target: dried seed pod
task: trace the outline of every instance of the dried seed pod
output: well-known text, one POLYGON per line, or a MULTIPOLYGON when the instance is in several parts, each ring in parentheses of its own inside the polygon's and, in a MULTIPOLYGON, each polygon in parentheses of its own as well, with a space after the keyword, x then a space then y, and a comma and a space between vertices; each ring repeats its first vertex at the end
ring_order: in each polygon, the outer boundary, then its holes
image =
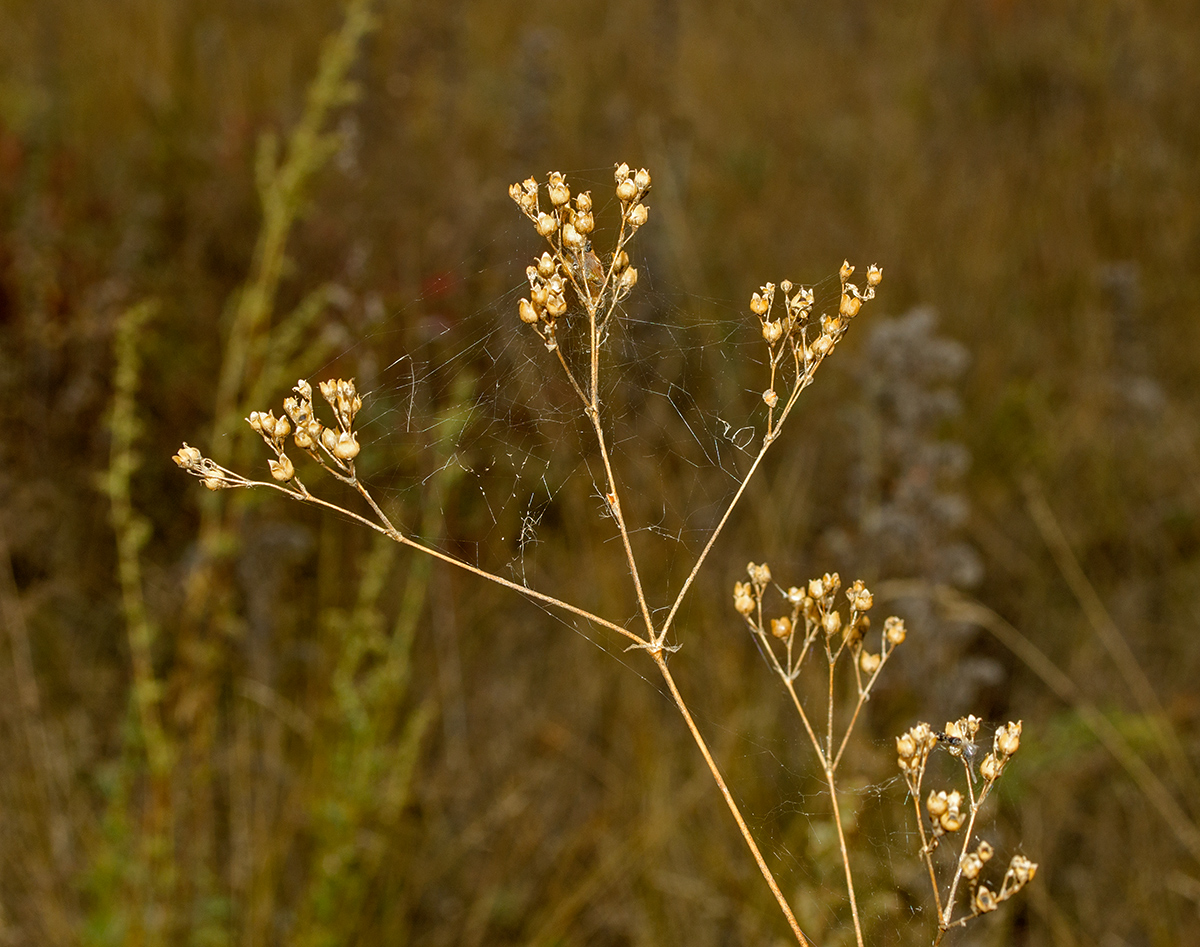
POLYGON ((880 655, 871 653, 864 651, 860 656, 859 663, 863 673, 872 674, 879 668, 882 659, 880 655))
POLYGON ((884 629, 884 635, 889 644, 894 646, 904 642, 906 635, 906 629, 903 619, 895 616, 891 616, 885 620, 884 629))
POLYGON ((294 465, 286 455, 280 455, 279 460, 269 460, 269 466, 272 477, 276 480, 282 482, 290 481, 295 475, 294 465))
POLYGON ((781 640, 786 639, 792 635, 793 631, 793 626, 790 618, 785 616, 771 620, 771 632, 774 637, 781 640))
MULTIPOLYGON (((537 322, 539 317, 537 312, 529 299, 521 299, 519 303, 519 314, 521 321, 527 324, 533 324, 537 322)), ((544 287, 542 292, 545 293, 544 287)))
POLYGON ((755 601, 751 593, 751 587, 749 583, 737 582, 734 589, 734 605, 737 612, 745 617, 750 615, 755 609, 755 601))

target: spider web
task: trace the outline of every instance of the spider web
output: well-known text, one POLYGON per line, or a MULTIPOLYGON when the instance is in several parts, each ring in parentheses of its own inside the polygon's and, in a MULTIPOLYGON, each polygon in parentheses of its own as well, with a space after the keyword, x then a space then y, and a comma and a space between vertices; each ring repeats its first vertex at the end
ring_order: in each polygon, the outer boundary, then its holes
MULTIPOLYGON (((607 479, 591 426, 554 353, 517 317, 517 301, 529 292, 523 269, 544 248, 514 210, 514 222, 497 233, 496 246, 515 248, 475 277, 508 288, 461 318, 430 318, 431 300, 415 299, 345 356, 377 349, 393 352, 400 338, 403 350, 374 374, 359 428, 366 456, 375 444, 398 440, 411 445, 369 476, 372 490, 387 504, 414 508, 430 501, 429 490, 452 473, 473 512, 468 535, 448 535, 443 528, 407 523, 407 530, 426 543, 522 585, 558 595, 546 578, 556 573, 562 544, 548 538, 565 526, 606 543, 605 553, 623 559, 616 525, 606 500, 607 479), (582 529, 563 518, 581 515, 590 521, 582 529)), ((673 595, 737 490, 762 441, 767 415, 762 396, 769 377, 760 324, 743 299, 701 297, 665 280, 661 249, 646 232, 628 247, 640 277, 637 287, 610 323, 601 358, 600 402, 606 438, 639 561, 660 556, 673 595)), ((842 884, 840 854, 814 865, 812 850, 825 851, 833 824, 828 789, 815 777, 816 763, 797 720, 791 744, 782 746, 736 734, 753 766, 772 768, 788 792, 770 807, 745 813, 768 858, 810 888, 842 884), (810 830, 801 847, 778 833, 780 824, 802 819, 810 830)), ((902 778, 887 774, 867 783, 838 787, 841 805, 856 812, 863 826, 850 844, 867 852, 854 866, 871 862, 883 877, 911 878, 920 843, 902 778)), ((626 641, 541 604, 539 608, 620 661, 665 695, 661 681, 621 652, 626 641)), ((586 315, 575 301, 560 323, 559 342, 577 378, 586 378, 586 315)), ((919 906, 876 902, 859 894, 865 920, 886 923, 919 906)), ((816 314, 836 308, 839 279, 829 275, 815 282, 816 314)), ((844 888, 819 902, 832 928, 845 930, 844 888)), ((693 706, 703 731, 714 736, 729 725, 693 706)), ((607 178, 581 173, 567 180, 603 194, 607 178)), ((603 616, 641 632, 632 600, 623 614, 603 616)), ((659 596, 649 603, 657 622, 672 602, 659 596)), ((932 922, 928 916, 914 925, 926 930, 932 922)), ((874 887, 874 876, 858 882, 874 887)))

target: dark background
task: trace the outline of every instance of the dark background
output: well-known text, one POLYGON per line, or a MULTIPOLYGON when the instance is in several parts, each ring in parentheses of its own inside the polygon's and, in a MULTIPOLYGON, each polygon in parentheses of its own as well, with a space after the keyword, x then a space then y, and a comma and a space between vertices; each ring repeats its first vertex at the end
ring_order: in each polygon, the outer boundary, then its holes
MULTIPOLYGON (((956 942, 1132 946, 1184 943, 1200 920, 1195 767, 1200 760, 1200 462, 1196 388, 1200 241, 1200 18, 1187 2, 700 3, 384 3, 349 72, 361 94, 326 117, 337 147, 305 190, 270 318, 279 326, 312 289, 330 286, 296 356, 256 408, 276 407, 296 374, 355 376, 369 396, 363 470, 399 524, 504 574, 526 562, 531 582, 622 622, 631 614, 628 572, 598 507, 589 452, 552 362, 516 320, 516 299, 535 240, 505 192, 509 183, 556 168, 600 198, 617 160, 652 170, 651 217, 635 253, 642 274, 610 401, 628 444, 620 452, 632 520, 700 528, 732 486, 724 472, 693 468, 687 413, 641 395, 678 384, 701 418, 750 415, 761 383, 746 300, 764 280, 826 281, 843 261, 884 266, 884 284, 802 401, 684 613, 674 669, 806 929, 822 944, 847 943, 848 922, 826 804, 797 724, 730 606, 745 561, 768 559, 784 586, 824 572, 951 586, 1013 625, 1067 676, 1065 693, 986 629, 906 592, 910 639, 862 724, 848 781, 861 818, 851 846, 872 943, 928 943, 932 928, 891 739, 918 719, 1024 719, 1023 745, 983 825, 1003 859, 1019 850, 1042 865, 1030 889, 956 942), (544 460, 557 493, 539 512, 536 553, 517 546, 529 483, 506 443, 544 460), (1136 765, 1096 737, 1097 714, 1179 805, 1170 818, 1136 765)), ((3 0, 0 12, 0 574, 7 637, 0 644, 0 943, 729 944, 786 942, 786 928, 649 664, 595 629, 583 636, 519 596, 402 552, 378 551, 360 526, 277 499, 212 497, 168 461, 183 439, 207 449, 222 436, 213 401, 262 223, 254 160, 261 132, 287 134, 301 118, 323 38, 340 28, 342 5, 328 0, 3 0), (133 699, 129 622, 102 476, 110 464, 116 326, 144 298, 160 307, 138 335, 140 455, 131 498, 152 529, 139 557, 170 772, 150 772, 133 699)), ((656 604, 667 602, 697 541, 638 534, 656 604)), ((231 453, 262 477, 263 451, 242 441, 231 453)))

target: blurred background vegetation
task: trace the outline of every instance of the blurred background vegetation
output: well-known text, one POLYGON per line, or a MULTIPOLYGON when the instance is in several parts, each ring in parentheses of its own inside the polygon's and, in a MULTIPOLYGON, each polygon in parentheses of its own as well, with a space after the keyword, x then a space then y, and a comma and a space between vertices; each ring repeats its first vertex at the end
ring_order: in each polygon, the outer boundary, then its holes
MULTIPOLYGON (((342 4, 339 0, 0 0, 0 752, 0 944, 728 944, 784 942, 785 928, 675 713, 654 685, 520 597, 381 546, 354 524, 266 497, 207 494, 168 461, 183 439, 260 474, 266 466, 234 422, 248 409, 274 407, 297 375, 354 375, 379 407, 363 458, 398 521, 473 560, 502 565, 516 557, 525 487, 495 435, 467 436, 502 383, 528 388, 528 413, 497 411, 527 447, 545 435, 535 415, 564 392, 541 384, 537 345, 519 331, 514 294, 534 244, 505 193, 508 183, 555 168, 602 194, 619 159, 654 173, 638 325, 690 322, 702 340, 653 368, 711 417, 759 386, 753 362, 722 357, 720 342, 763 280, 819 281, 848 259, 885 266, 885 285, 811 390, 693 596, 674 668, 806 928, 823 944, 844 943, 847 927, 827 810, 800 736, 729 602, 747 559, 767 559, 784 585, 830 569, 890 585, 913 630, 856 748, 857 862, 872 943, 926 943, 931 929, 890 738, 920 718, 1024 719, 1027 734, 988 834, 1002 855, 1021 850, 1043 866, 1027 892, 960 943, 1159 945, 1182 943, 1200 923, 1200 792, 1200 400, 1194 382, 1200 350, 1200 16, 1179 0, 887 2, 409 3, 342 4), (424 371, 407 389, 392 365, 415 352, 424 371), (488 508, 489 475, 513 503, 488 508), (1054 673, 1012 642, 1035 645, 1054 673)), ((536 583, 616 618, 628 614, 628 576, 586 478, 564 478, 537 531, 536 583)), ((634 372, 623 433, 652 443, 625 456, 633 518, 646 523, 685 480, 686 414, 641 409, 634 372)), ((711 506, 730 482, 715 471, 690 493, 711 506)), ((665 590, 687 558, 669 554, 648 583, 665 590)))

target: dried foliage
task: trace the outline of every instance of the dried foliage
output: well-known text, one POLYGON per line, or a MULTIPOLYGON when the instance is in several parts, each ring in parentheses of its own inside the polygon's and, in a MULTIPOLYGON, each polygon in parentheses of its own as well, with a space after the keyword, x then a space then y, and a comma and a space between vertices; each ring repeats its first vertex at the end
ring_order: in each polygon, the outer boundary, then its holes
POLYGON ((669 5, 389 4, 317 0, 280 4, 46 0, 0 4, 0 680, 0 943, 332 943, 526 944, 767 943, 786 925, 658 670, 646 676, 656 643, 784 901, 815 944, 854 943, 851 881, 864 944, 1004 941, 1048 945, 1184 942, 1200 911, 1196 607, 1200 537, 1195 242, 1200 26, 1184 2, 669 5), (882 627, 853 645, 819 630, 787 694, 762 679, 792 672, 810 629, 777 585, 753 634, 735 634, 728 593, 749 557, 783 575, 858 575, 908 632, 884 666, 882 627), (833 249, 887 264, 887 284, 768 449, 672 619, 676 594, 804 374, 825 313, 840 319, 833 249), (271 489, 187 490, 169 456, 185 438, 219 466, 271 489), (310 501, 290 502, 301 480, 309 493, 382 527, 356 480, 406 539, 519 585, 517 595, 310 501), (895 734, 970 710, 988 723, 931 729, 919 795, 896 769, 895 734), (592 331, 574 282, 598 307, 601 430, 619 489, 610 491, 590 405, 592 331), (992 787, 981 770, 999 722, 1025 720, 1019 752, 992 787), (297 378, 308 378, 316 457, 296 445, 297 422, 280 403, 297 378), (730 461, 712 428, 751 414, 758 435, 730 461), (536 219, 515 215, 503 184, 538 171, 536 219), (747 283, 800 262, 805 288, 763 285, 742 319, 747 283), (613 622, 621 633, 521 597, 528 585, 613 622), (609 174, 615 156, 631 156, 625 204, 609 174), (523 457, 549 456, 545 502, 523 457), (618 512, 637 566, 650 626, 634 589, 618 512), (831 726, 828 657, 838 654, 831 726))

